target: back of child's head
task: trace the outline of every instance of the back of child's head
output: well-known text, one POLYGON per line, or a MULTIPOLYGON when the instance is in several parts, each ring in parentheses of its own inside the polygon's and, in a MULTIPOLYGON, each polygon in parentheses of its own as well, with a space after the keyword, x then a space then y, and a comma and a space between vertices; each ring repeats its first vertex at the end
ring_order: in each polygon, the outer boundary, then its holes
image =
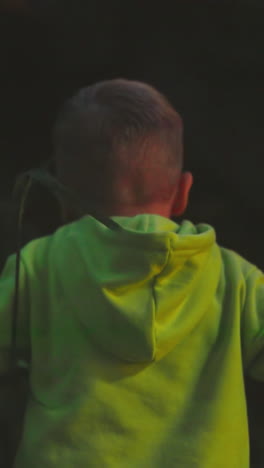
POLYGON ((182 171, 183 159, 183 127, 181 118, 165 96, 149 85, 141 82, 122 79, 115 79, 100 82, 82 89, 65 103, 58 115, 53 133, 54 157, 57 175, 60 181, 73 190, 95 208, 117 205, 130 205, 145 206, 152 202, 170 199, 182 171))

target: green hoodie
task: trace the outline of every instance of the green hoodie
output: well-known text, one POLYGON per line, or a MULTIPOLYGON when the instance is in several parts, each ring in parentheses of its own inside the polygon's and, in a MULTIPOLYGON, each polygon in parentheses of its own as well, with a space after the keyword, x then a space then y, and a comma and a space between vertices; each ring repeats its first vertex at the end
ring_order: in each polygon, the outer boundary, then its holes
MULTIPOLYGON (((122 228, 116 231, 88 215, 57 230, 54 234, 30 241, 21 251, 18 345, 31 351, 30 395, 26 413, 24 431, 14 468, 249 468, 249 439, 244 380, 244 374, 264 381, 264 274, 234 251, 218 246, 214 228, 207 224, 195 225, 187 220, 177 223, 160 215, 142 214, 132 217, 112 217, 122 228)), ((0 279, 0 343, 3 351, 10 347, 10 334, 15 273, 15 253, 8 258, 0 279)), ((0 370, 4 371, 7 364, 2 351, 0 370)))

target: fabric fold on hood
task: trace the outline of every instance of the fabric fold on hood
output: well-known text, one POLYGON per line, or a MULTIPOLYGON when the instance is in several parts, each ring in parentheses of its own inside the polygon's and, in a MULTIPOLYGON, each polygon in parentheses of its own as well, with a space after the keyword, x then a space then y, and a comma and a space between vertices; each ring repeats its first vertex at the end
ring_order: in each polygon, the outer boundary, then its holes
MULTIPOLYGON (((160 359, 183 341, 206 316, 210 311, 210 305, 215 295, 221 269, 221 255, 217 246, 215 230, 208 224, 195 225, 186 219, 180 224, 161 216, 150 214, 141 214, 131 217, 114 216, 110 217, 121 227, 117 231, 109 228, 92 216, 85 216, 68 228, 65 247, 68 255, 72 256, 72 272, 68 285, 64 274, 56 274, 55 281, 63 281, 60 287, 68 298, 69 303, 86 329, 91 340, 103 350, 121 360, 132 362, 148 362, 160 359), (85 283, 87 293, 84 298, 85 283)), ((54 249, 60 238, 58 230, 54 244, 54 249)), ((63 261, 56 264, 63 265, 63 261)))

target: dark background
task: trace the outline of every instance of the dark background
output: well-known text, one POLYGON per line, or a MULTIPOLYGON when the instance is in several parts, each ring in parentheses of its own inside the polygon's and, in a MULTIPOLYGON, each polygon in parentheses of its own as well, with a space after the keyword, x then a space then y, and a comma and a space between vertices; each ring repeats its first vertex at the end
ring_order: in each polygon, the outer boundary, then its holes
MULTIPOLYGON (((166 94, 183 117, 185 128, 185 169, 193 172, 194 180, 188 209, 182 218, 189 219, 196 223, 204 222, 215 226, 218 244, 235 250, 264 271, 264 253, 262 242, 264 233, 263 214, 263 196, 264 144, 263 137, 264 115, 263 111, 264 97, 263 89, 264 67, 264 0, 224 1, 188 0, 164 2, 81 0, 66 1, 58 0, 1 0, 0 27, 0 213, 2 221, 0 238, 7 254, 14 252, 14 226, 8 215, 7 203, 10 198, 15 176, 22 171, 36 166, 51 156, 50 131, 59 105, 80 87, 105 79, 120 77, 145 81, 153 85, 166 94)), ((263 404, 264 396, 263 385, 246 381, 249 410, 252 452, 252 467, 264 466, 264 452, 262 439, 264 415, 263 404)), ((47 204, 37 211, 44 224, 48 223, 51 207, 47 204)), ((34 236, 31 231, 28 227, 28 238, 34 236)))

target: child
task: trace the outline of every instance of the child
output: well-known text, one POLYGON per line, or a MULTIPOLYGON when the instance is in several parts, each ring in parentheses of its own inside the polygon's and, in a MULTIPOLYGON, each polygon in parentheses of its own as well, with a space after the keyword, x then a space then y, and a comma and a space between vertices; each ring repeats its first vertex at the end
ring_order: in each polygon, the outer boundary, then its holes
MULTIPOLYGON (((16 458, 15 468, 93 467, 108 468, 249 468, 249 449, 247 409, 244 386, 244 375, 264 381, 263 331, 264 275, 258 268, 233 251, 217 245, 215 229, 206 223, 195 225, 186 219, 179 224, 171 219, 184 213, 193 181, 191 172, 182 173, 183 153, 182 119, 164 96, 147 84, 121 79, 99 82, 83 89, 63 106, 54 128, 54 155, 58 179, 83 199, 87 213, 56 230, 54 234, 32 240, 21 251, 18 343, 21 349, 31 349, 30 392, 21 443, 16 458), (115 231, 91 216, 92 211, 111 217, 121 228, 115 231)), ((10 347, 11 308, 14 291, 15 255, 10 255, 0 278, 0 341, 3 354, 0 369, 5 370, 4 352, 10 347)))

